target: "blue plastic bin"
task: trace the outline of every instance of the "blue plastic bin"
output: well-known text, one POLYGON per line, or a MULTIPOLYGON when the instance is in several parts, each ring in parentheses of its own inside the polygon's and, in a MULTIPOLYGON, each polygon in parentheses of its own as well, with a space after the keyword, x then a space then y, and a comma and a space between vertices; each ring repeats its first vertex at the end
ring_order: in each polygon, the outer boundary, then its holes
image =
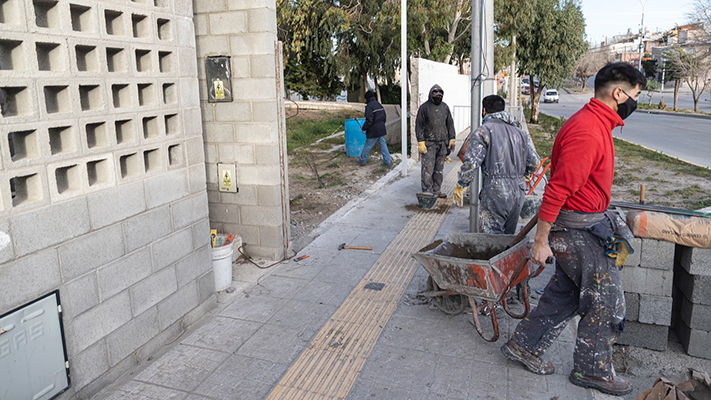
POLYGON ((364 146, 366 139, 366 137, 361 128, 365 121, 364 117, 357 119, 350 119, 345 121, 345 141, 346 155, 349 157, 355 157, 359 156, 364 146))

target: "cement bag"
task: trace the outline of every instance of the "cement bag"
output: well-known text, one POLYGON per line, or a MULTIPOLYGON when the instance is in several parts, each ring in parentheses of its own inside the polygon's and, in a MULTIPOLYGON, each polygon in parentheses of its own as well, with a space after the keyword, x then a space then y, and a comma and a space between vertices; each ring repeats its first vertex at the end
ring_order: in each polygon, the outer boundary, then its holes
POLYGON ((676 243, 691 247, 704 248, 711 248, 711 219, 707 218, 673 215, 659 212, 641 211, 634 210, 627 213, 627 223, 636 237, 658 239, 676 243))

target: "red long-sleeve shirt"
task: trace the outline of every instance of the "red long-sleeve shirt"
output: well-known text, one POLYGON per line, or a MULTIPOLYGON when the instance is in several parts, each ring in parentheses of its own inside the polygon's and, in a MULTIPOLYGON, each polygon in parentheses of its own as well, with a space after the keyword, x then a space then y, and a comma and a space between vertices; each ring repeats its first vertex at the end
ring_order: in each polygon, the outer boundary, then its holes
POLYGON ((556 220, 561 208, 566 210, 588 212, 604 212, 609 205, 614 174, 615 154, 611 131, 618 126, 623 126, 624 122, 609 106, 592 97, 591 101, 572 116, 562 127, 555 140, 551 156, 551 177, 545 189, 538 216, 545 221, 552 223, 556 220))

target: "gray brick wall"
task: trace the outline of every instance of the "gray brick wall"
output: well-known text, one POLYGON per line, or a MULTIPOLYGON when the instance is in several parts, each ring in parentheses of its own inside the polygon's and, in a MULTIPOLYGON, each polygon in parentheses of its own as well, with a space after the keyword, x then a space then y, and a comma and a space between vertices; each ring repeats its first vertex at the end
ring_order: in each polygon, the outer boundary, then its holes
POLYGON ((221 232, 237 234, 243 239, 245 251, 251 256, 281 260, 288 252, 289 227, 288 194, 285 154, 285 137, 278 119, 283 109, 282 89, 277 87, 277 68, 281 68, 276 49, 276 0, 253 1, 217 1, 209 3, 194 1, 199 86, 204 132, 206 174, 211 227, 221 232), (204 66, 206 57, 213 55, 230 55, 233 93, 237 94, 232 102, 212 103, 207 102, 207 79, 204 66), (235 163, 239 193, 218 193, 217 163, 235 163))
MULTIPOLYGON (((161 348, 215 305, 210 253, 207 184, 192 0, 130 1, 78 1, 90 11, 81 26, 73 25, 70 2, 9 0, 15 11, 0 18, 3 37, 21 43, 0 70, 0 87, 13 107, 6 108, 0 126, 0 314, 59 288, 73 386, 60 399, 89 398, 161 348)), ((198 8, 227 11, 227 1, 197 2, 198 8)))

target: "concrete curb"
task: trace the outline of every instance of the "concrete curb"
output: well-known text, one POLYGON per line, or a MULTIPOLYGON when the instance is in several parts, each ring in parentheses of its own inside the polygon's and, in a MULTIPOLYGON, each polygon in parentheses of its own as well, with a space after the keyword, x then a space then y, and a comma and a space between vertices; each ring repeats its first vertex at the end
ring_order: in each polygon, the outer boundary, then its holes
POLYGON ((663 111, 659 110, 660 111, 654 110, 638 109, 639 112, 650 114, 667 115, 671 116, 686 117, 704 119, 711 119, 711 115, 699 114, 684 113, 676 112, 663 111))

